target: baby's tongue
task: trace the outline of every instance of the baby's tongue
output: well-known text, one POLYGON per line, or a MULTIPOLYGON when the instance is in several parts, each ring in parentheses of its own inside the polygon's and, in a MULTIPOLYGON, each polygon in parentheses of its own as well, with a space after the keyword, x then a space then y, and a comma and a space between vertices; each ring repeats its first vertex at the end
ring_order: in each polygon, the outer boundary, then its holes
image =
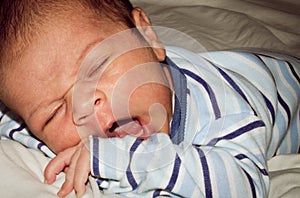
POLYGON ((131 121, 127 123, 123 124, 115 129, 115 132, 119 134, 120 137, 127 135, 132 135, 138 137, 143 136, 144 132, 143 133, 143 128, 138 121, 134 120, 131 121))

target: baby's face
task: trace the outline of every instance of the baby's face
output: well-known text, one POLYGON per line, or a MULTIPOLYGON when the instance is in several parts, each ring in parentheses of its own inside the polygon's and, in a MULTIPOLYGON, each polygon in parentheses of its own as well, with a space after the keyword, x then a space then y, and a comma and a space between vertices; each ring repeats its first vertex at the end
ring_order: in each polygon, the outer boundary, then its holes
MULTIPOLYGON (((82 138, 92 134, 102 137, 122 137, 128 134, 146 137, 154 132, 160 132, 169 133, 169 122, 171 118, 171 92, 169 86, 170 79, 165 75, 169 72, 162 68, 152 50, 146 48, 138 41, 137 37, 127 31, 114 35, 118 32, 109 24, 103 24, 102 28, 72 21, 67 21, 63 23, 58 23, 45 29, 44 33, 34 40, 20 59, 16 61, 6 81, 6 86, 10 89, 3 101, 23 118, 35 136, 47 144, 55 153, 77 144, 82 138)), ((160 59, 164 56, 164 50, 157 49, 160 59)))

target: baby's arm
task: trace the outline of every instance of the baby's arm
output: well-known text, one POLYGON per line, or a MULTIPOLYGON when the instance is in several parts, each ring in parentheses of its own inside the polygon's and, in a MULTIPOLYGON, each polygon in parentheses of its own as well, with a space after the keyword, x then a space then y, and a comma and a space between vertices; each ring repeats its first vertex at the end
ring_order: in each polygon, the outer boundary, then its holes
POLYGON ((177 195, 185 197, 201 196, 210 197, 214 195, 220 196, 219 192, 230 197, 242 195, 246 197, 266 196, 268 185, 268 176, 266 171, 265 154, 265 127, 263 122, 253 115, 244 115, 240 114, 229 117, 223 120, 212 122, 208 133, 212 133, 206 144, 201 141, 183 142, 179 145, 173 144, 169 136, 162 134, 155 134, 145 140, 141 140, 133 136, 127 136, 120 138, 105 139, 97 137, 90 137, 90 152, 82 143, 59 154, 46 168, 45 175, 47 183, 52 183, 59 172, 65 170, 67 174, 66 180, 58 194, 60 196, 66 196, 73 188, 81 196, 84 192, 87 179, 90 171, 93 177, 97 178, 100 186, 106 193, 119 193, 130 196, 142 195, 146 196, 167 195, 173 196, 177 195), (214 131, 220 124, 223 124, 224 131, 214 131), (229 120, 234 121, 233 123, 240 123, 233 126, 225 122, 229 120), (90 162, 93 170, 90 170, 90 162))
POLYGON ((69 148, 61 152, 54 158, 50 162, 47 166, 44 173, 45 179, 45 183, 52 184, 56 179, 56 175, 65 170, 66 176, 65 181, 58 193, 58 197, 64 197, 70 193, 74 189, 78 197, 79 197, 85 193, 86 189, 85 185, 88 179, 90 172, 90 163, 89 152, 85 144, 81 142, 81 143, 74 147, 69 148))
POLYGON ((268 176, 266 171, 265 154, 266 145, 265 136, 265 127, 262 121, 252 115, 233 115, 224 120, 219 120, 213 123, 210 128, 208 133, 212 133, 207 142, 197 141, 190 142, 185 141, 178 145, 172 143, 169 136, 162 134, 156 134, 145 140, 140 140, 132 136, 126 136, 122 139, 117 138, 109 139, 105 139, 94 137, 90 138, 91 146, 91 156, 96 155, 91 160, 92 167, 91 175, 100 180, 98 182, 103 190, 108 193, 120 193, 126 196, 136 196, 155 197, 159 195, 190 197, 201 197, 224 196, 233 197, 237 196, 252 197, 256 196, 261 197, 266 196, 268 189, 268 176), (221 123, 224 125, 224 131, 215 131, 221 123), (233 127, 230 123, 237 123, 233 127))

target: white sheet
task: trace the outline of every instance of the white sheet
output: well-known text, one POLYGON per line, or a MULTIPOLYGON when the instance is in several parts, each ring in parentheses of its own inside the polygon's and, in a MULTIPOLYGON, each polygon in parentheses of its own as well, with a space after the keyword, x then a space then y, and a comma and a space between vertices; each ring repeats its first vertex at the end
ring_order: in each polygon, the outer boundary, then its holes
MULTIPOLYGON (((57 181, 52 185, 47 185, 43 183, 44 179, 43 175, 43 171, 46 165, 49 161, 49 159, 39 152, 31 149, 26 148, 19 143, 8 140, 2 140, 0 143, 0 154, 1 158, 0 163, 0 172, 1 178, 0 193, 0 197, 57 197, 56 193, 61 185, 64 179, 64 175, 60 174, 57 181)), ((76 197, 74 191, 70 197, 76 197)))

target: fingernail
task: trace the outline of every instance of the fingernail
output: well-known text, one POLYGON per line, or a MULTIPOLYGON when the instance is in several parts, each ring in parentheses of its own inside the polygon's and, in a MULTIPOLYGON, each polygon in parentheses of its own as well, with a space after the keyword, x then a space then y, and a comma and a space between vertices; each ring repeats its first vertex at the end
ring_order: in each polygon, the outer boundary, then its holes
POLYGON ((44 179, 44 184, 49 184, 47 179, 44 179))

